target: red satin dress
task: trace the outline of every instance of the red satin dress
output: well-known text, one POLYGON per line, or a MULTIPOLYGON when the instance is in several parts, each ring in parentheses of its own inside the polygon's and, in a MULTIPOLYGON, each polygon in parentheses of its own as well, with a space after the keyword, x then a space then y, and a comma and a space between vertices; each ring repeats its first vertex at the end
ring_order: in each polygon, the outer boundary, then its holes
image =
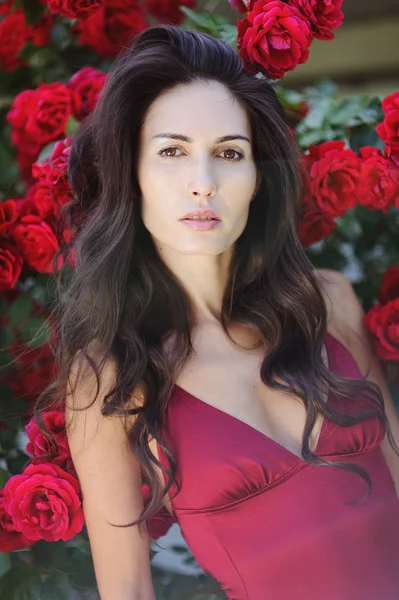
MULTIPOLYGON (((177 460, 181 491, 171 502, 175 517, 181 528, 182 534, 201 568, 219 582, 230 600, 399 600, 399 503, 392 478, 380 448, 385 432, 382 422, 376 417, 345 428, 324 419, 316 454, 334 461, 350 461, 364 467, 370 475, 373 486, 370 498, 362 504, 349 504, 363 498, 367 490, 366 482, 356 474, 331 467, 311 466, 253 427, 195 397, 177 386, 170 400, 162 434, 177 460)), ((331 370, 346 377, 361 378, 361 373, 353 357, 342 343, 327 333, 325 343, 331 370)), ((162 464, 169 465, 159 444, 158 451, 162 464)), ((358 399, 351 406, 364 408, 364 400, 358 399)), ((328 403, 338 403, 338 399, 330 393, 328 403)), ((177 488, 173 485, 168 495, 172 497, 177 488)))

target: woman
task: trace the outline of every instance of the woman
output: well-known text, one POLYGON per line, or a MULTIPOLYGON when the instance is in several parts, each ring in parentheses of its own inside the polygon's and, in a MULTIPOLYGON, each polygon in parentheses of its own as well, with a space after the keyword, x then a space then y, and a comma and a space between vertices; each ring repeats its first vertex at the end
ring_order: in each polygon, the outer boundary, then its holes
POLYGON ((70 157, 70 177, 75 199, 68 210, 76 225, 75 268, 65 285, 60 284, 59 331, 59 400, 69 375, 66 408, 69 446, 83 492, 83 505, 101 600, 154 599, 145 523, 166 514, 180 524, 183 534, 202 568, 220 582, 228 597, 235 600, 334 600, 397 599, 399 592, 399 426, 392 400, 363 328, 363 312, 348 281, 336 271, 316 271, 309 262, 295 232, 301 205, 301 171, 297 150, 276 95, 266 79, 250 73, 230 46, 209 36, 171 26, 154 26, 140 35, 130 49, 114 63, 96 110, 89 116, 73 144, 70 157), (151 500, 143 511, 142 475, 152 490, 151 500))

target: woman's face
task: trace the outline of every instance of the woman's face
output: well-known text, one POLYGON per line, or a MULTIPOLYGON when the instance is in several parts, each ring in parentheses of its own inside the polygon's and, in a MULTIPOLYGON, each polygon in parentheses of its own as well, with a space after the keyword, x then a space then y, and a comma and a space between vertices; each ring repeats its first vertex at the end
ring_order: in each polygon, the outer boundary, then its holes
POLYGON ((140 135, 138 178, 142 197, 141 216, 144 224, 161 254, 169 249, 178 253, 197 255, 218 255, 228 249, 238 238, 246 226, 250 203, 256 188, 257 172, 252 153, 252 143, 250 125, 246 112, 231 95, 228 89, 218 82, 210 81, 200 81, 185 86, 179 85, 161 94, 148 110, 140 135), (186 214, 198 210, 214 210, 220 220, 203 222, 181 220, 186 214), (226 136, 232 136, 226 140, 218 139, 226 136))

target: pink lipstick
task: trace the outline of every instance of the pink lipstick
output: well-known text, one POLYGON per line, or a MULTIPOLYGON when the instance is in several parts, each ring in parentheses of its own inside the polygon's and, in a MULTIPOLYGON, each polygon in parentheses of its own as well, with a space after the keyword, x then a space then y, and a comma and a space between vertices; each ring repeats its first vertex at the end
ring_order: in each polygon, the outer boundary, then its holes
POLYGON ((191 212, 187 214, 180 220, 185 224, 191 228, 197 230, 203 231, 207 231, 213 229, 217 227, 221 221, 218 215, 215 211, 211 210, 197 210, 191 212))

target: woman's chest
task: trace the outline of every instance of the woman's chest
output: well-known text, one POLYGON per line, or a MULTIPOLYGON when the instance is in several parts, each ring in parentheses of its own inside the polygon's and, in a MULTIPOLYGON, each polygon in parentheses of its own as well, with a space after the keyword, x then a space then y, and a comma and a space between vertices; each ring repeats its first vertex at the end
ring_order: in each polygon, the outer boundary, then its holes
MULTIPOLYGON (((207 334, 200 336, 195 347, 195 353, 176 380, 177 388, 186 392, 187 401, 204 403, 251 427, 299 456, 306 419, 306 411, 303 401, 299 396, 274 389, 264 383, 261 377, 261 367, 265 354, 265 349, 249 349, 252 339, 242 340, 248 349, 244 349, 226 340, 222 336, 207 334)), ((323 419, 319 414, 310 439, 310 448, 315 450, 323 419)), ((324 345, 322 355, 324 362, 328 367, 328 352, 324 345)), ((327 401, 327 394, 323 400, 327 401)))

